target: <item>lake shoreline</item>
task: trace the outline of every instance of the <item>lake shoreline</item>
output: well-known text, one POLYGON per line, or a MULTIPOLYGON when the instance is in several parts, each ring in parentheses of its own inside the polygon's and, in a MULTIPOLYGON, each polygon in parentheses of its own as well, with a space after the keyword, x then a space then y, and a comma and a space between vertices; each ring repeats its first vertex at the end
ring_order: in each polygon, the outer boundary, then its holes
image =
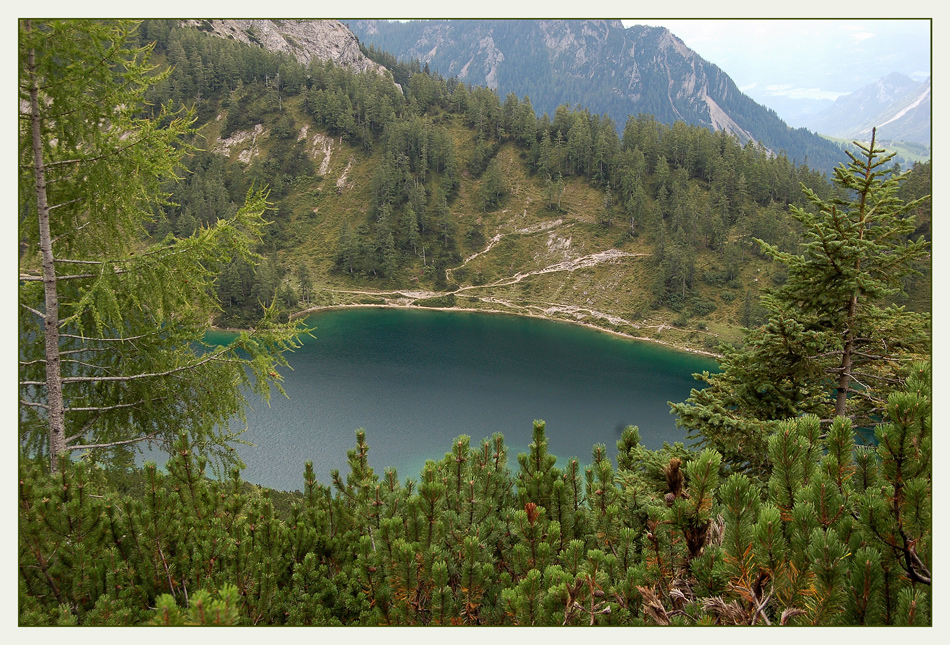
MULTIPOLYGON (((480 313, 530 318, 570 324, 605 333, 626 339, 657 344, 669 349, 680 351, 691 354, 704 356, 715 359, 721 358, 721 354, 706 351, 687 347, 654 338, 632 335, 585 322, 575 321, 536 314, 526 313, 518 313, 488 308, 469 308, 456 306, 448 307, 433 307, 405 304, 380 303, 376 304, 366 303, 353 303, 311 307, 290 315, 291 320, 326 311, 355 308, 380 308, 442 311, 466 313, 480 313)), ((239 331, 222 328, 215 328, 224 331, 239 331)))

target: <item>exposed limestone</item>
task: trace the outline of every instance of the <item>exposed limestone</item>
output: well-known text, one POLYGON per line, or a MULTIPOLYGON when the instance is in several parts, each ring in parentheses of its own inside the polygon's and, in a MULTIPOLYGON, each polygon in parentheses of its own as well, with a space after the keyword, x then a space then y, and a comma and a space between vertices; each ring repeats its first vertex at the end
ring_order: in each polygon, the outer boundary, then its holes
POLYGON ((347 180, 348 174, 355 160, 351 157, 348 161, 347 165, 336 182, 336 188, 338 192, 342 192, 347 186, 347 180))
POLYGON ((483 58, 486 71, 485 78, 486 86, 492 89, 498 89, 498 73, 500 65, 505 59, 504 54, 497 48, 492 37, 488 36, 480 42, 480 53, 483 58))
POLYGON ((318 173, 323 176, 327 175, 332 155, 332 138, 319 133, 315 133, 310 142, 310 155, 314 160, 318 155, 322 153, 323 157, 318 173))
MULTIPOLYGON (((736 135, 742 143, 775 138, 788 128, 763 107, 752 115, 747 104, 737 102, 742 93, 722 70, 705 60, 666 28, 638 25, 626 28, 616 20, 526 20, 516 28, 495 20, 452 21, 448 20, 421 21, 411 32, 412 37, 399 45, 399 56, 429 64, 446 76, 454 76, 468 83, 497 89, 503 85, 507 69, 526 66, 546 76, 546 82, 568 83, 594 91, 610 90, 610 103, 619 106, 609 116, 621 125, 630 113, 651 112, 665 123, 679 120, 736 135), (527 58, 523 61, 512 61, 517 52, 527 58), (525 45, 533 49, 527 55, 525 45)), ((375 35, 391 34, 391 26, 386 21, 360 20, 352 23, 354 32, 378 43, 375 35)), ((544 110, 552 115, 557 106, 544 105, 541 96, 535 96, 533 106, 538 115, 544 110)))
POLYGON ((569 259, 546 266, 540 269, 526 272, 521 272, 485 285, 480 285, 460 288, 459 291, 511 285, 520 282, 524 279, 532 276, 556 272, 572 272, 580 269, 593 267, 604 262, 616 262, 625 257, 638 257, 645 254, 630 253, 616 249, 610 249, 576 258, 569 259))
POLYGON ((282 52, 292 56, 302 63, 307 64, 312 60, 329 61, 357 72, 374 71, 382 75, 389 75, 388 70, 370 60, 360 51, 358 39, 344 24, 337 20, 282 20, 260 19, 228 19, 224 20, 187 20, 182 23, 198 27, 220 37, 257 45, 269 51, 282 52))
POLYGON ((560 226, 563 224, 563 219, 560 218, 555 220, 542 222, 537 224, 513 231, 518 234, 528 234, 546 231, 546 230, 560 226))
POLYGON ((553 305, 543 310, 543 314, 547 317, 554 317, 560 314, 565 314, 570 316, 577 320, 583 320, 584 318, 591 317, 605 320, 614 325, 629 325, 638 329, 639 326, 621 317, 606 313, 594 310, 571 305, 553 305))
POLYGON ((566 238, 558 236, 555 232, 550 233, 546 242, 546 246, 549 253, 558 254, 568 258, 570 251, 572 238, 568 237, 566 238))
POLYGON ((715 102, 711 96, 705 93, 704 98, 709 111, 709 115, 713 128, 717 130, 723 130, 737 136, 741 141, 746 142, 753 139, 752 134, 742 128, 715 102))
POLYGON ((213 149, 215 151, 226 156, 231 156, 233 148, 241 148, 238 156, 238 160, 248 165, 252 159, 260 154, 260 149, 257 142, 268 135, 268 131, 264 129, 263 124, 256 124, 251 131, 236 131, 229 137, 225 139, 218 139, 213 149))

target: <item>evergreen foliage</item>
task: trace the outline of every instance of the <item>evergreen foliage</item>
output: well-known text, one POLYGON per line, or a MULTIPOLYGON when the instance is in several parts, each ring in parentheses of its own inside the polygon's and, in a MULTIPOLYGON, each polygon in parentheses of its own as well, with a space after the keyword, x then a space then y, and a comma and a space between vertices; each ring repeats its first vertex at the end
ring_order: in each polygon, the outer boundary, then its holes
MULTIPOLYGON (((172 197, 149 232, 185 234, 221 215, 236 213, 252 181, 267 183, 275 207, 258 252, 274 260, 273 271, 250 270, 239 261, 227 269, 230 279, 218 283, 224 310, 215 317, 220 326, 249 328, 272 301, 285 316, 303 300, 295 274, 302 263, 310 267, 318 292, 322 283, 389 289, 423 286, 437 291, 455 288, 447 269, 464 285, 486 280, 489 271, 466 273, 462 258, 483 250, 475 225, 487 213, 504 212, 512 196, 523 201, 526 188, 511 181, 512 162, 530 170, 528 193, 537 193, 553 215, 595 219, 603 228, 599 235, 619 248, 646 242, 654 249, 646 306, 685 325, 692 318, 713 317, 753 326, 760 321, 752 273, 770 258, 755 240, 763 240, 785 252, 798 252, 800 225, 790 214, 790 206, 813 209, 799 187, 802 183, 826 201, 839 195, 821 173, 751 143, 743 144, 730 135, 675 121, 671 126, 646 113, 627 118, 622 124, 579 105, 562 104, 541 115, 529 98, 469 85, 430 71, 418 61, 402 62, 373 46, 363 51, 390 66, 393 78, 373 72, 356 73, 320 60, 303 65, 282 55, 178 26, 174 21, 144 21, 138 33, 143 42, 154 41, 157 58, 175 64, 167 80, 150 86, 146 94, 153 109, 171 97, 193 106, 202 132, 221 138, 194 139, 202 151, 186 160, 187 172, 167 189, 172 197), (333 146, 372 177, 372 193, 359 189, 369 207, 353 207, 353 198, 334 197, 305 150, 307 129, 333 137, 333 146), (211 150, 232 134, 263 136, 249 161, 230 160, 211 150), (604 194, 578 213, 569 196, 579 180, 604 194), (738 318, 732 303, 744 287, 753 292, 738 318), (502 154, 501 179, 488 165, 502 154), (707 289, 707 277, 728 289, 707 289), (313 237, 321 239, 321 248, 310 248, 313 237)), ((896 294, 895 301, 921 311, 928 308, 929 265, 921 264, 922 278, 906 278, 907 296, 896 294)), ((918 234, 929 234, 929 218, 921 217, 918 234)), ((702 348, 715 351, 716 340, 710 335, 702 348)), ((772 281, 784 279, 779 268, 772 281)))
POLYGON ((765 476, 764 449, 778 422, 805 414, 816 414, 826 426, 844 417, 857 427, 869 427, 879 420, 887 397, 909 362, 930 354, 929 317, 889 303, 903 282, 928 256, 928 243, 923 238, 909 239, 915 228, 913 213, 925 198, 904 204, 896 194, 903 176, 892 173, 885 165, 893 155, 883 155, 872 140, 848 165, 836 169, 835 180, 845 195, 826 201, 807 188, 803 189, 814 209, 792 207, 792 215, 802 224, 804 239, 800 253, 791 253, 761 241, 764 252, 788 268, 785 284, 765 291, 762 302, 769 319, 764 325, 748 331, 746 343, 740 348, 724 347, 720 373, 696 375, 709 386, 692 392, 687 402, 672 405, 680 424, 705 445, 717 448, 734 468, 765 476))
MULTIPOLYGON (((164 207, 161 231, 189 231, 213 212, 234 212, 252 177, 269 184, 276 207, 261 253, 291 258, 301 234, 290 230, 289 221, 300 222, 309 200, 302 195, 314 181, 313 166, 290 131, 311 125, 367 154, 368 164, 375 165, 367 214, 345 217, 332 251, 338 271, 352 280, 406 287, 412 274, 437 289, 446 288, 445 269, 459 264, 469 240, 459 222, 470 205, 482 212, 504 207, 507 170, 492 165, 502 148, 514 148, 546 191, 550 211, 563 212, 565 181, 579 176, 606 193, 598 220, 608 231, 621 221, 631 237, 644 233, 656 245, 654 305, 703 316, 704 307, 692 308, 696 276, 680 270, 679 260, 710 251, 723 258, 748 258, 760 252, 746 232, 788 250, 797 242, 793 222, 785 212, 789 203, 805 205, 795 187, 802 182, 826 198, 830 187, 818 173, 729 136, 682 123, 668 126, 645 114, 628 119, 621 138, 615 121, 579 106, 559 105, 552 120, 538 117, 530 100, 471 86, 427 71, 416 62, 401 63, 373 47, 365 52, 388 64, 400 86, 377 73, 356 73, 317 60, 305 66, 279 55, 168 25, 166 21, 146 21, 142 37, 158 36, 157 51, 176 63, 168 81, 149 90, 153 100, 161 100, 171 87, 205 87, 200 96, 180 95, 183 101, 193 100, 201 122, 210 124, 212 113, 226 114, 220 138, 262 125, 272 133, 266 152, 243 174, 211 152, 196 156, 184 180, 172 188, 175 205, 164 207), (465 172, 479 183, 465 203, 457 202, 465 172), (757 216, 758 209, 774 204, 767 216, 757 216), (459 124, 471 129, 460 140, 459 124), (662 178, 665 171, 676 172, 675 180, 662 178), (223 83, 226 67, 235 77, 223 83), (409 208, 418 220, 413 228, 409 208), (208 79, 212 68, 218 81, 208 79)), ((219 318, 223 325, 246 326, 276 294, 280 306, 287 307, 297 286, 291 276, 300 259, 295 258, 269 282, 265 273, 244 271, 243 288, 231 280, 220 293, 227 306, 219 318)))
POLYGON ((21 197, 19 307, 20 443, 30 454, 45 455, 54 470, 63 455, 93 453, 93 459, 126 461, 142 441, 168 448, 179 432, 186 431, 199 448, 224 464, 234 463, 231 434, 220 429, 244 409, 243 385, 266 398, 277 379, 282 351, 295 345, 300 325, 276 323, 271 309, 256 333, 244 332, 229 346, 206 345, 202 338, 217 307, 213 286, 217 274, 231 259, 253 263, 259 257, 252 248, 262 234, 267 194, 259 188, 248 191, 243 207, 218 211, 214 221, 156 239, 146 236, 155 208, 168 200, 162 182, 174 177, 183 156, 192 149, 184 139, 193 129, 191 113, 165 105, 150 117, 142 112, 145 91, 161 79, 149 62, 151 48, 131 45, 136 25, 127 22, 26 20, 20 23, 19 88, 22 108, 20 113, 19 184, 21 197))
POLYGON ((670 34, 665 29, 638 25, 627 28, 613 21, 558 20, 416 20, 405 22, 379 20, 349 20, 345 22, 364 43, 366 53, 390 52, 373 59, 388 65, 398 58, 413 58, 399 67, 404 70, 421 67, 419 57, 426 59, 425 67, 444 75, 464 75, 471 83, 494 87, 500 96, 512 94, 529 97, 537 113, 554 115, 560 106, 582 99, 589 108, 622 124, 630 114, 652 114, 661 124, 704 124, 711 129, 709 107, 689 85, 704 86, 710 96, 742 130, 750 133, 766 147, 799 163, 828 172, 846 156, 836 145, 803 128, 789 128, 772 109, 759 105, 740 91, 723 72, 700 58, 681 54, 671 42, 670 34), (488 41, 501 58, 489 62, 483 45, 488 41), (583 49, 584 55, 579 57, 562 47, 568 41, 583 49))
MULTIPOLYGON (((21 115, 20 443, 18 481, 18 621, 29 625, 927 625, 932 617, 932 402, 930 365, 913 360, 929 353, 926 320, 896 305, 912 269, 924 268, 927 209, 924 167, 902 185, 873 143, 836 174, 837 189, 811 170, 724 135, 643 115, 628 118, 621 135, 610 118, 565 105, 538 119, 530 101, 442 78, 414 62, 391 66, 404 91, 376 74, 355 74, 318 61, 307 65, 159 21, 145 21, 137 32, 176 68, 156 83, 128 25, 86 21, 21 23, 21 95, 32 106, 21 115), (655 245, 654 304, 689 312, 709 309, 696 295, 697 284, 737 288, 740 268, 754 253, 788 268, 762 301, 765 320, 740 347, 724 347, 720 372, 675 411, 704 445, 646 449, 635 426, 622 430, 614 462, 598 444, 586 463, 549 454, 544 422, 536 420, 529 449, 512 460, 500 433, 477 442, 464 435, 410 478, 372 470, 366 434, 358 430, 348 469, 322 484, 310 463, 303 464, 302 490, 286 494, 246 484, 236 468, 219 427, 243 407, 240 382, 266 389, 299 328, 275 322, 283 309, 314 299, 317 286, 306 259, 286 266, 279 251, 293 243, 291 221, 301 216, 297 190, 313 180, 294 135, 306 117, 375 163, 370 201, 342 227, 335 254, 340 275, 398 283, 400 269, 420 259, 440 281, 480 230, 461 228, 456 209, 476 174, 480 212, 487 215, 508 199, 502 159, 523 159, 544 191, 548 210, 562 213, 564 182, 582 180, 604 195, 597 229, 648 236, 655 245), (273 130, 275 154, 239 173, 211 153, 192 154, 192 118, 211 119, 225 105, 227 133, 264 123, 273 130), (49 363, 61 357, 65 451, 49 440, 49 363), (202 333, 214 318, 260 325, 227 348, 202 345, 202 333), (169 463, 133 468, 123 442, 147 436, 168 447, 169 463), (272 185, 274 226, 263 227, 268 194, 252 187, 250 176, 272 185), (118 63, 96 67, 101 83, 74 81, 93 57, 118 63), (722 263, 704 271, 690 264, 697 251, 716 253, 722 263), (74 459, 68 453, 99 446, 117 448, 113 455, 74 459), (37 323, 54 319, 62 333, 54 344, 37 323), (164 110, 166 98, 193 104, 195 113, 164 110), (46 239, 52 252, 48 272, 36 245, 46 239), (45 207, 38 188, 44 172, 51 174, 45 207), (872 427, 876 439, 865 446, 856 437, 872 427)), ((760 316, 747 289, 746 326, 760 316)), ((452 305, 452 292, 424 304, 452 305)))
POLYGON ((771 475, 761 484, 737 472, 723 479, 720 454, 710 449, 697 452, 671 447, 649 452, 639 444, 636 427, 624 430, 615 465, 597 445, 583 477, 572 458, 562 470, 546 449, 544 422, 535 422, 532 444, 512 472, 503 438, 498 434, 477 444, 460 435, 442 460, 427 462, 418 476, 401 482, 392 469, 379 477, 368 464, 366 434, 358 430, 347 474, 332 473, 332 487, 319 483, 309 462, 303 470, 303 488, 278 510, 273 492, 243 485, 236 469, 225 479, 206 479, 205 463, 183 433, 164 472, 146 463, 140 485, 119 493, 115 472, 65 460, 56 474, 22 457, 19 475, 19 624, 134 625, 230 624, 241 625, 654 625, 719 624, 878 625, 930 623, 932 549, 929 366, 915 363, 902 388, 892 393, 877 431, 878 447, 855 448, 851 424, 843 418, 824 436, 815 416, 786 421, 770 439, 767 454, 771 475))

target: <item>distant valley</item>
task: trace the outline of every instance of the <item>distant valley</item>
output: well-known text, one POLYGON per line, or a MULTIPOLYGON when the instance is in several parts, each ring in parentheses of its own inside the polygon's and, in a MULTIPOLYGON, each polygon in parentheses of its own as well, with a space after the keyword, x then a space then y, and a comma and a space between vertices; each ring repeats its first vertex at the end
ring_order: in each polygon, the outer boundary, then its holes
POLYGON ((805 126, 815 132, 837 138, 866 141, 870 138, 871 129, 876 126, 879 138, 887 146, 900 145, 911 150, 911 160, 929 158, 931 141, 931 79, 919 83, 904 75, 893 73, 873 84, 837 99, 833 105, 807 119, 805 126))

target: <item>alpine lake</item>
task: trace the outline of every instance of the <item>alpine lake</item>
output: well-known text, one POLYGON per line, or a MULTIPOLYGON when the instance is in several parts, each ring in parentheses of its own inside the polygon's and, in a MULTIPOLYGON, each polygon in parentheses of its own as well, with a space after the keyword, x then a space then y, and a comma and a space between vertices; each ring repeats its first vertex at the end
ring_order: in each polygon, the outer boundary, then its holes
MULTIPOLYGON (((653 449, 684 439, 685 431, 676 427, 667 402, 682 402, 699 383, 693 373, 718 370, 714 359, 647 342, 636 341, 573 324, 498 314, 398 308, 361 307, 329 310, 310 316, 307 321, 314 334, 287 357, 292 370, 282 369, 287 398, 274 391, 268 404, 250 395, 243 439, 251 444, 235 447, 247 467, 241 473, 246 481, 281 490, 302 490, 305 461, 312 461, 317 479, 328 484, 332 468, 348 473, 347 451, 356 447, 356 429, 365 429, 371 467, 381 476, 386 468, 395 468, 400 479, 417 478, 426 460, 443 458, 459 435, 469 435, 473 448, 496 432, 504 434, 509 468, 517 469, 517 453, 528 451, 534 419, 545 420, 549 451, 558 457, 558 467, 574 456, 585 465, 595 444, 604 444, 612 459, 623 427, 638 425, 643 446, 653 449)), ((207 340, 226 340, 228 332, 211 332, 207 340)), ((245 426, 235 420, 232 431, 245 426)))

